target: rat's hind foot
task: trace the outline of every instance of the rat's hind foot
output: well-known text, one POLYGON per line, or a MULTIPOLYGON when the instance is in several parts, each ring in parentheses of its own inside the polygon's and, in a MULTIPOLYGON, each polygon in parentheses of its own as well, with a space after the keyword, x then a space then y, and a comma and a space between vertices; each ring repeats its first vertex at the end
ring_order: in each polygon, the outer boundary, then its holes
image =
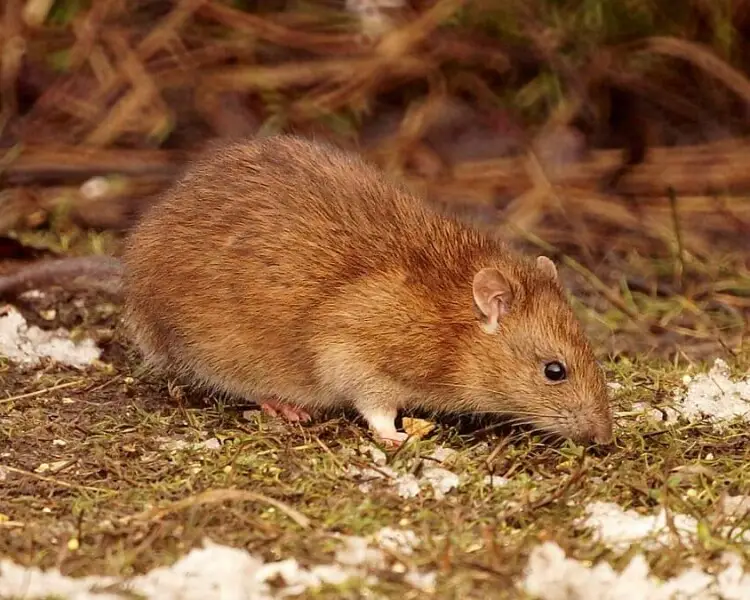
POLYGON ((266 414, 273 417, 281 417, 291 422, 307 422, 311 420, 311 416, 308 412, 301 408, 278 400, 267 399, 259 403, 261 410, 266 414))

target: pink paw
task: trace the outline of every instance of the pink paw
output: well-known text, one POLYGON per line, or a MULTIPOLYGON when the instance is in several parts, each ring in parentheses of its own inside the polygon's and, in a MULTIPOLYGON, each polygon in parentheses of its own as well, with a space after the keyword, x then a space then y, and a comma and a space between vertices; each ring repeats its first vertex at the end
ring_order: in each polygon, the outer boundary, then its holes
POLYGON ((267 400, 259 403, 262 412, 272 417, 281 417, 291 422, 307 422, 311 420, 310 414, 302 408, 276 400, 267 400))

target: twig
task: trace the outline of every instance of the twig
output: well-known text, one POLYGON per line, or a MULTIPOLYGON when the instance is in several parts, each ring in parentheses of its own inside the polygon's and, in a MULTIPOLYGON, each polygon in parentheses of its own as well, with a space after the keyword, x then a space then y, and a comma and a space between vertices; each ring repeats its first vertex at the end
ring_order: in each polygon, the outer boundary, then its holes
POLYGON ((84 390, 86 393, 90 393, 101 390, 111 385, 124 378, 124 375, 118 374, 109 379, 104 383, 92 388, 84 390))
POLYGON ((274 22, 265 16, 256 15, 211 1, 205 3, 197 9, 197 13, 201 16, 212 19, 236 31, 289 48, 296 48, 329 55, 355 52, 358 46, 355 34, 345 33, 319 34, 285 27, 274 22))
POLYGON ((3 465, 1 468, 9 472, 33 478, 42 481, 70 489, 77 489, 112 494, 116 493, 116 490, 91 486, 75 484, 69 483, 55 478, 44 476, 39 474, 14 467, 3 465))
POLYGON ((492 464, 499 453, 509 445, 511 438, 512 437, 508 436, 503 439, 490 454, 485 460, 486 465, 491 475, 494 469, 492 464))
POLYGON ((535 511, 556 501, 562 499, 573 485, 582 479, 589 469, 588 465, 584 459, 576 471, 570 475, 564 483, 556 488, 556 490, 547 496, 536 501, 528 504, 523 508, 527 511, 535 511))
POLYGON ((189 157, 187 153, 178 151, 146 150, 96 149, 62 145, 58 146, 44 145, 46 146, 27 146, 10 150, 3 158, 0 167, 4 179, 10 183, 21 183, 32 181, 39 185, 41 179, 83 179, 98 175, 106 176, 114 173, 133 176, 158 176, 166 179, 174 176, 183 162, 189 157))
POLYGON ((682 292, 684 292, 684 246, 677 208, 677 197, 674 189, 671 185, 668 189, 668 194, 672 216, 677 245, 677 258, 674 275, 674 284, 682 292))
POLYGON ((22 399, 34 397, 47 393, 74 386, 83 383, 83 380, 77 380, 75 381, 62 383, 47 388, 14 396, 8 398, 0 399, 0 403, 7 403, 22 399))
POLYGON ((318 436, 314 435, 313 438, 318 445, 328 454, 337 466, 343 470, 346 470, 346 468, 340 460, 332 451, 318 436))
POLYGON ((654 36, 638 43, 641 52, 650 52, 681 59, 692 64, 720 81, 746 102, 750 101, 750 80, 742 73, 717 56, 706 46, 686 40, 670 37, 654 36))
POLYGON ((157 521, 169 514, 200 505, 220 503, 227 501, 239 501, 258 502, 272 506, 285 514, 296 523, 305 529, 310 527, 311 523, 310 519, 295 509, 279 501, 259 493, 245 490, 222 489, 208 491, 173 502, 163 507, 147 510, 125 519, 127 522, 134 521, 157 521))

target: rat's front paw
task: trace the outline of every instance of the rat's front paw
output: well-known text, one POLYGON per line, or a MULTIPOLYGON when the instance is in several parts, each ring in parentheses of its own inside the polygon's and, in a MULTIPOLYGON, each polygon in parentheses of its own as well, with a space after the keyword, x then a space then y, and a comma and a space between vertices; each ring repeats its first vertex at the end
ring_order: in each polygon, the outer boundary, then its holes
POLYGON ((395 421, 397 414, 397 409, 394 407, 361 403, 358 406, 359 411, 365 418, 371 430, 377 439, 384 445, 390 447, 400 447, 409 436, 407 433, 397 431, 395 427, 395 421))

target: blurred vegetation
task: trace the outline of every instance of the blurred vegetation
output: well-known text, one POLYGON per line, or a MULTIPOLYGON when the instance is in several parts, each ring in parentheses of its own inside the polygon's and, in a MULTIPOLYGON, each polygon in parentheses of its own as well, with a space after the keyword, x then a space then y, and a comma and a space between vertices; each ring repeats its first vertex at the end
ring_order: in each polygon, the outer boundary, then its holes
POLYGON ((2 21, 0 143, 3 147, 0 225, 7 234, 60 251, 117 250, 91 231, 124 232, 193 152, 214 137, 267 135, 284 130, 324 138, 359 150, 407 182, 430 201, 459 212, 533 251, 544 251, 567 266, 567 278, 605 351, 655 349, 672 354, 738 353, 743 344, 750 304, 750 217, 747 131, 750 4, 743 0, 697 0, 675 3, 658 0, 511 1, 411 0, 224 1, 214 0, 5 0, 2 21))

